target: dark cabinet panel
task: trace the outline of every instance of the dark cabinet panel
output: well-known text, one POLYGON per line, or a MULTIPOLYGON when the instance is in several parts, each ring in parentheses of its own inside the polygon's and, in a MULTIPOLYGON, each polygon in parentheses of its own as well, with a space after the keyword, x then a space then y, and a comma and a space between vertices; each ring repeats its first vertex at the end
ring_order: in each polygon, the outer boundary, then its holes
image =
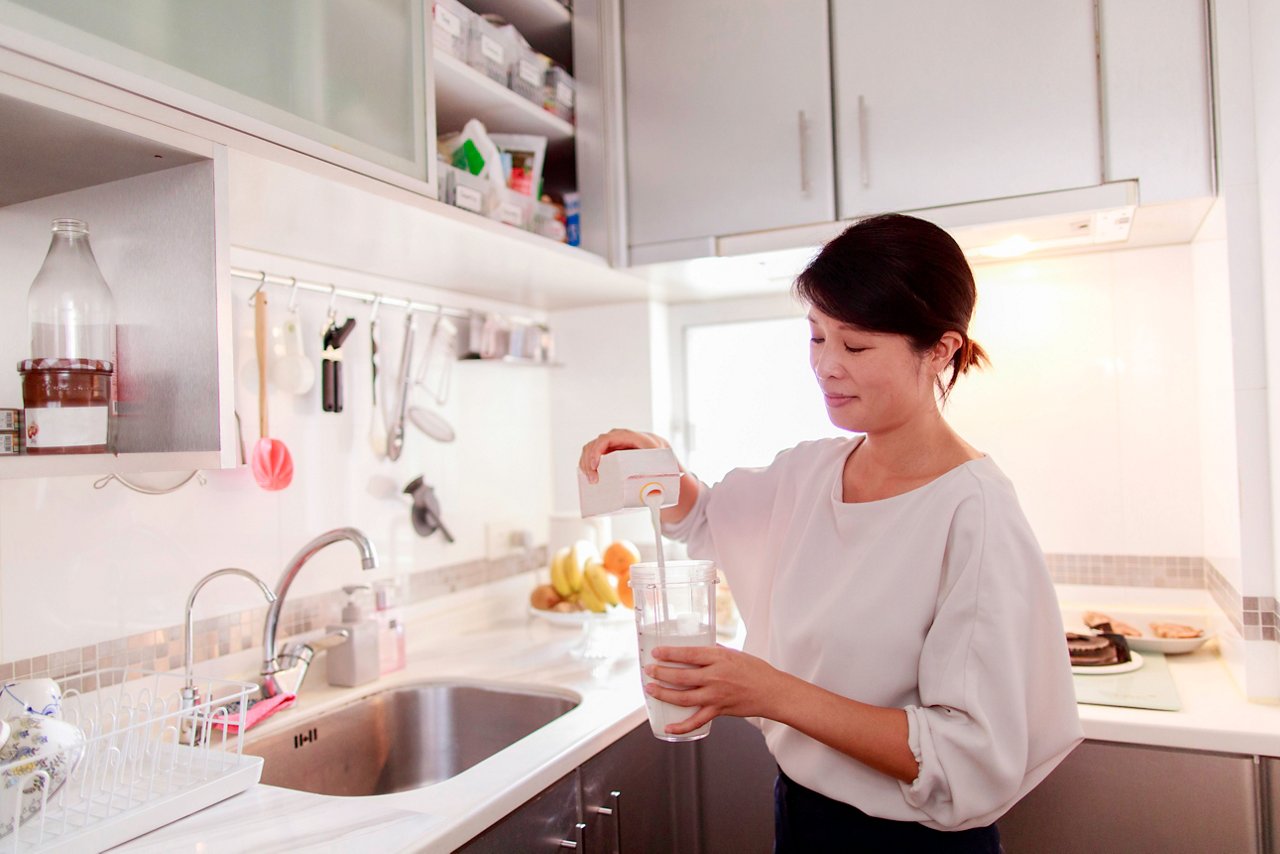
POLYGON ((575 825, 580 821, 578 772, 575 770, 457 850, 466 854, 510 854, 514 852, 548 852, 563 852, 562 841, 578 841, 575 835, 575 825))
POLYGON ((1253 757, 1099 742, 1085 742, 999 822, 1005 854, 1075 854, 1082 851, 1165 852, 1253 854, 1259 852, 1260 824, 1253 757))
POLYGON ((758 728, 741 718, 726 717, 715 720, 710 734, 699 742, 698 779, 702 854, 768 854, 772 851, 774 827, 773 804, 773 788, 777 767, 758 728))
POLYGON ((646 852, 696 852, 697 824, 695 793, 691 784, 698 745, 694 743, 668 743, 653 737, 648 723, 643 723, 580 767, 588 850, 594 854, 642 854, 646 852), (600 813, 601 807, 612 812, 600 813))

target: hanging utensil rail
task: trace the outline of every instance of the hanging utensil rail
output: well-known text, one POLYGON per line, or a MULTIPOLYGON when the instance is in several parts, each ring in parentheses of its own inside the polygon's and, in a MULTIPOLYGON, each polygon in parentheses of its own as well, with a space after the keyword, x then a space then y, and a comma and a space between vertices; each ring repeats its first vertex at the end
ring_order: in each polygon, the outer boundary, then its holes
MULTIPOLYGON (((378 301, 380 305, 400 307, 409 311, 441 313, 454 318, 469 319, 473 311, 446 306, 439 303, 425 302, 390 296, 375 292, 323 283, 305 281, 292 277, 232 267, 231 276, 259 283, 253 294, 267 285, 293 288, 328 295, 332 298, 342 297, 368 304, 378 301)), ((504 317, 530 323, 538 323, 534 319, 503 313, 504 317)))

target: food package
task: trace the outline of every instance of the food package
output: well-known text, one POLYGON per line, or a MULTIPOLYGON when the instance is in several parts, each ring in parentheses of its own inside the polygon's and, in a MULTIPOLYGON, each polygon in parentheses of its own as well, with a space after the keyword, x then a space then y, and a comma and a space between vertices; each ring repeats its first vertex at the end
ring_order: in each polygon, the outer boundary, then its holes
POLYGON ((547 144, 547 138, 543 136, 524 134, 506 134, 497 133, 488 135, 500 151, 501 155, 506 186, 517 192, 535 199, 539 197, 541 190, 542 174, 547 144))
POLYGON ((507 186, 501 165, 502 159, 497 146, 483 124, 477 119, 471 119, 464 126, 461 132, 439 138, 439 149, 453 166, 468 173, 488 179, 495 187, 507 186))

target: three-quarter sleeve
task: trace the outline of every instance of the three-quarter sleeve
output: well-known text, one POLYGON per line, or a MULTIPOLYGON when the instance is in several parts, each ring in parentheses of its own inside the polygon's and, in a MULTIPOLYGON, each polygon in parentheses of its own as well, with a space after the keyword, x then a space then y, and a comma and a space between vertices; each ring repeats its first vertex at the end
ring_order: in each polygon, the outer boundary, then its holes
MULTIPOLYGON (((816 443, 802 443, 797 448, 781 451, 768 467, 734 469, 713 487, 702 484, 698 498, 690 512, 678 523, 662 525, 663 535, 686 543, 689 558, 712 560, 728 579, 737 607, 750 627, 754 617, 766 611, 772 582, 772 570, 778 559, 781 532, 794 505, 792 498, 800 480, 795 470, 796 450, 811 447, 816 443)), ((761 621, 757 640, 766 638, 761 621)))
POLYGON ((899 784, 906 802, 929 817, 926 823, 945 830, 988 825, 1041 780, 1082 739, 1059 609, 1041 552, 1010 488, 989 485, 957 506, 948 540, 935 618, 924 641, 919 662, 919 705, 907 706, 909 745, 920 767, 915 781, 899 784))

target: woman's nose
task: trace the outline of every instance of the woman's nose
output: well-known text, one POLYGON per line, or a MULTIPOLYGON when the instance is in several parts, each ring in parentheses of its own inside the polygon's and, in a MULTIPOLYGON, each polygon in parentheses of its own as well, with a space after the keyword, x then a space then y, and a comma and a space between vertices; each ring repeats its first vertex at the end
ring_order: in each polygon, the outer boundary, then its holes
POLYGON ((817 345, 812 357, 812 365, 815 375, 822 377, 839 376, 843 371, 843 367, 834 353, 825 343, 817 345))

